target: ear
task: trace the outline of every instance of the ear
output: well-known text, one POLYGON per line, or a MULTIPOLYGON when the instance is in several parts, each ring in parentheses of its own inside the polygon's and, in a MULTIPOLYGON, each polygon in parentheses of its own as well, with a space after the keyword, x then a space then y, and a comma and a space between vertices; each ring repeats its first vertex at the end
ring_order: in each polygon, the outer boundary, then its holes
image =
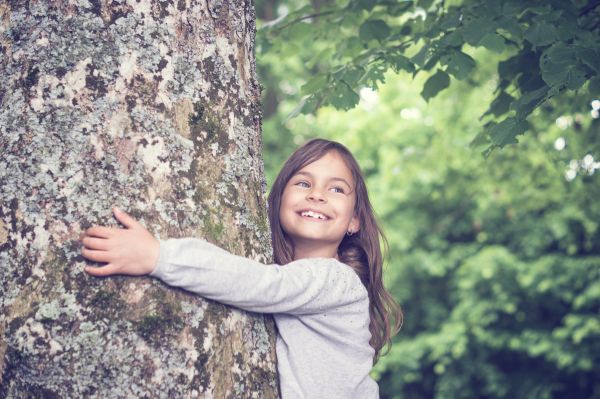
POLYGON ((360 221, 357 215, 354 215, 351 220, 348 229, 348 231, 351 231, 355 233, 359 231, 361 226, 360 225, 360 221))

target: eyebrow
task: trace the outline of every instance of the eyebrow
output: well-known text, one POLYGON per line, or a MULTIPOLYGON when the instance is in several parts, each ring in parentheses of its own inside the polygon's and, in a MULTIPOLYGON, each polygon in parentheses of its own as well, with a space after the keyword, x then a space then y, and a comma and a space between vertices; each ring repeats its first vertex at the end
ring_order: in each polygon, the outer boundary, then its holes
MULTIPOLYGON (((352 191, 352 185, 348 183, 349 182, 345 179, 340 177, 331 177, 327 180, 332 181, 339 181, 344 182, 352 191)), ((294 176, 299 175, 305 175, 309 177, 314 179, 314 175, 308 172, 300 171, 296 173, 295 172, 294 176)))

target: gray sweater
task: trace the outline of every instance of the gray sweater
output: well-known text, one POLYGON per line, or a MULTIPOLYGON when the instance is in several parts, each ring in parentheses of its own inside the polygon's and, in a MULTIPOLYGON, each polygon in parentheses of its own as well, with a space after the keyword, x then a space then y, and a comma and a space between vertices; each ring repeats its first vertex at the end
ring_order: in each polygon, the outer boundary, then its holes
POLYGON ((332 258, 311 258, 296 260, 284 266, 264 264, 232 254, 203 240, 191 238, 160 241, 160 255, 155 269, 151 274, 169 285, 179 287, 213 300, 253 312, 272 313, 279 332, 276 343, 281 394, 283 399, 304 398, 308 399, 327 398, 370 399, 379 397, 377 383, 369 376, 374 352, 370 345, 368 294, 355 272, 348 266, 332 258))

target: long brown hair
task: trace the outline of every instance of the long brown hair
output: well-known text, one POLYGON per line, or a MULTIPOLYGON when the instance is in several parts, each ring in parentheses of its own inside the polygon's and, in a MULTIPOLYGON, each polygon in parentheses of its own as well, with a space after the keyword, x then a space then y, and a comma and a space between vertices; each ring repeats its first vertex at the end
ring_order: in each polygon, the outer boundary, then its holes
POLYGON ((329 152, 334 151, 340 155, 352 173, 355 184, 356 196, 355 215, 359 218, 360 226, 359 231, 350 236, 346 235, 338 247, 338 256, 340 260, 354 269, 367 289, 369 297, 370 325, 371 338, 370 344, 375 350, 374 362, 376 362, 385 344, 387 353, 391 345, 391 338, 399 329, 402 323, 402 313, 399 306, 383 285, 382 271, 383 267, 383 256, 380 244, 382 242, 387 253, 387 241, 376 220, 368 195, 363 175, 357 162, 348 149, 340 143, 323 139, 312 139, 297 149, 284 164, 271 189, 268 199, 269 208, 268 210, 274 254, 274 259, 277 264, 284 265, 294 260, 294 250, 291 240, 283 230, 280 222, 279 215, 283 192, 289 180, 303 167, 319 159, 329 152))

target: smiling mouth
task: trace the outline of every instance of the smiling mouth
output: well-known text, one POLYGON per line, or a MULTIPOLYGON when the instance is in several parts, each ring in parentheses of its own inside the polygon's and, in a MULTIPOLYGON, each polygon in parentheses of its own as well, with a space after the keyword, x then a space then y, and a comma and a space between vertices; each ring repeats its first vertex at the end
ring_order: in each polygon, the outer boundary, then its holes
POLYGON ((320 213, 311 211, 309 210, 305 210, 307 211, 302 211, 298 213, 303 217, 316 220, 319 220, 326 221, 330 219, 326 216, 320 213))

